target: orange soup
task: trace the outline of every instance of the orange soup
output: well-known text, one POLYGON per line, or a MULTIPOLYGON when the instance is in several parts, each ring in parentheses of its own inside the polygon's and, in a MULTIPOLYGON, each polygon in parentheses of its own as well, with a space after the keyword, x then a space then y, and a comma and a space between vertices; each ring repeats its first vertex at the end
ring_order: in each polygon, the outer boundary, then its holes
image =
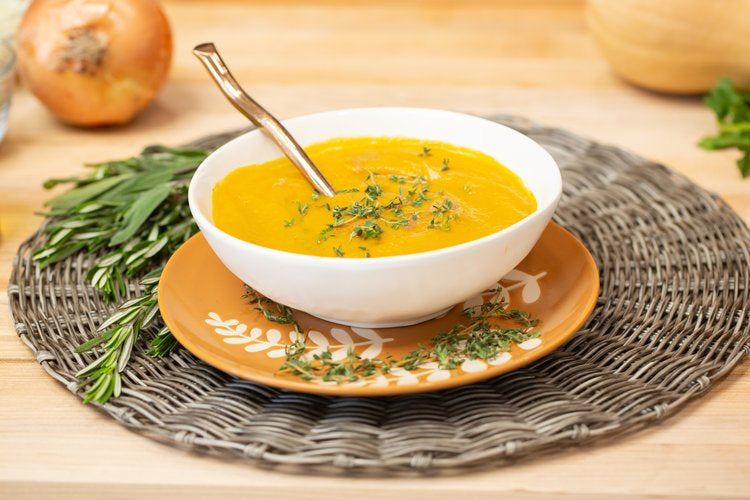
POLYGON ((240 239, 269 248, 310 255, 350 258, 393 256, 433 250, 466 242, 494 233, 519 221, 536 210, 536 200, 517 175, 491 157, 480 152, 440 142, 404 138, 364 137, 333 139, 304 148, 339 194, 332 198, 319 195, 288 158, 279 158, 265 163, 241 167, 231 172, 216 184, 212 193, 213 222, 220 229, 240 239))

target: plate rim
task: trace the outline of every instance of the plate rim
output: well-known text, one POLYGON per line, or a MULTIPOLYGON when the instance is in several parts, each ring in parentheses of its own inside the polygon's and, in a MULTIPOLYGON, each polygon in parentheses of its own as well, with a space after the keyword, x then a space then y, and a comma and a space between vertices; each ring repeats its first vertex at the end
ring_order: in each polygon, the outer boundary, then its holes
MULTIPOLYGON (((165 305, 161 285, 157 294, 159 310, 164 322, 177 340, 187 351, 219 371, 256 383, 284 390, 289 390, 313 394, 347 397, 379 397, 433 392, 467 385, 497 377, 516 370, 552 353, 573 337, 586 322, 595 308, 600 289, 599 270, 593 257, 587 247, 570 232, 552 220, 545 228, 542 234, 550 228, 560 232, 573 241, 582 252, 586 264, 580 275, 593 273, 596 277, 589 287, 580 316, 551 342, 543 344, 543 348, 531 350, 519 361, 512 360, 479 372, 466 373, 443 380, 406 385, 389 385, 375 388, 366 386, 351 387, 344 384, 329 385, 265 375, 260 372, 253 374, 243 370, 243 364, 228 359, 198 345, 190 340, 190 334, 185 335, 171 318, 165 305)), ((185 251, 191 243, 200 238, 205 238, 199 231, 181 245, 170 257, 165 265, 161 275, 162 280, 172 269, 177 255, 185 251)))

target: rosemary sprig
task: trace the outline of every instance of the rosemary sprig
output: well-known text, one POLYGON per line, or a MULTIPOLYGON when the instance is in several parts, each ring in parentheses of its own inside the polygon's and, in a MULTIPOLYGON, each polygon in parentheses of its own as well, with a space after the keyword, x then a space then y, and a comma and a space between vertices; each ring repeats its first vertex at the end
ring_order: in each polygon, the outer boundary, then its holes
POLYGON ((51 209, 45 214, 54 217, 54 222, 47 226, 48 241, 32 255, 41 268, 81 251, 92 254, 110 250, 98 259, 86 275, 93 287, 101 290, 106 301, 110 301, 124 294, 124 276, 137 276, 148 271, 147 266, 172 252, 196 231, 187 203, 187 186, 194 170, 207 154, 204 150, 166 148, 161 146, 150 146, 137 157, 93 165, 93 172, 86 177, 49 180, 44 185, 49 188, 61 183, 73 183, 75 188, 50 200, 46 205, 51 209))
MULTIPOLYGON (((187 205, 187 186, 194 170, 207 154, 206 150, 169 148, 161 146, 150 146, 137 157, 92 165, 93 170, 88 176, 49 180, 44 184, 47 189, 62 183, 73 183, 75 188, 50 200, 47 204, 52 221, 46 228, 48 238, 45 244, 34 253, 33 258, 42 268, 78 252, 100 255, 87 273, 87 278, 93 287, 100 290, 105 301, 119 300, 126 293, 125 277, 145 276, 141 283, 144 288, 143 294, 122 304, 115 313, 100 325, 97 336, 78 347, 78 353, 101 348, 98 358, 76 374, 86 386, 85 402, 95 401, 102 404, 121 391, 121 373, 129 361, 133 346, 144 329, 155 324, 158 317, 157 293, 162 261, 197 231, 187 205)), ((171 351, 178 343, 165 326, 153 336, 148 354, 161 357, 171 351)))
MULTIPOLYGON (((122 384, 120 375, 129 361, 133 348, 141 332, 159 319, 157 297, 159 280, 163 269, 159 268, 148 274, 140 283, 146 288, 142 295, 122 304, 115 313, 99 326, 97 331, 99 335, 79 346, 76 352, 85 352, 102 345, 103 352, 91 363, 76 374, 87 387, 84 402, 94 401, 103 404, 112 396, 116 397, 120 395, 122 384)), ((166 328, 162 328, 157 334, 149 352, 155 355, 162 355, 171 350, 176 342, 166 328)))

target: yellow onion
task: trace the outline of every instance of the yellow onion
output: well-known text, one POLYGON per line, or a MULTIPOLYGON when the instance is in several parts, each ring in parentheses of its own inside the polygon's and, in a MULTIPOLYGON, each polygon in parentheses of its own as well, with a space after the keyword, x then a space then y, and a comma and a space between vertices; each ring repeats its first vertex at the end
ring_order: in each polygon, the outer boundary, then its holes
POLYGON ((171 58, 172 48, 171 32, 163 11, 155 0, 35 0, 24 16, 17 35, 18 69, 25 84, 58 118, 71 124, 89 126, 126 123, 151 102, 166 79, 171 58))

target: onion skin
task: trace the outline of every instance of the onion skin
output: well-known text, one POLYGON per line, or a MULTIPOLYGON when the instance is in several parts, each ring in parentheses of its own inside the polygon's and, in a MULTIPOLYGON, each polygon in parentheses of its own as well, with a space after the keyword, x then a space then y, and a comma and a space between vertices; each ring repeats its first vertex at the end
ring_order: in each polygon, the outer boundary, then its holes
POLYGON ((172 36, 166 17, 155 0, 35 0, 25 14, 17 35, 18 69, 25 85, 62 121, 79 126, 95 126, 127 123, 153 100, 167 77, 172 54, 172 36))
POLYGON ((588 0, 586 13, 589 28, 602 53, 616 72, 627 81, 654 91, 675 94, 693 94, 706 92, 722 77, 729 77, 738 88, 750 89, 750 0, 588 0))

